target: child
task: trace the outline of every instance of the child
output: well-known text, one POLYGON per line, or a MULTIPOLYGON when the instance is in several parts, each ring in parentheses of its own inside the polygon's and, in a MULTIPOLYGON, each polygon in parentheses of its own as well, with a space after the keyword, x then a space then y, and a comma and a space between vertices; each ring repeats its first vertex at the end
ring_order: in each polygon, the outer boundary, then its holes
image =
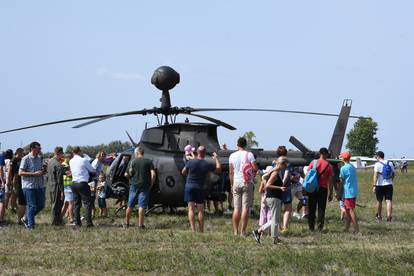
MULTIPOLYGON (((97 181, 98 180, 94 179, 88 183, 89 187, 90 187, 91 195, 92 214, 92 218, 95 218, 95 214, 96 210, 95 205, 96 197, 96 193, 97 181)), ((84 218, 83 216, 82 219, 84 218)))
POLYGON ((187 161, 195 159, 195 153, 194 155, 195 149, 196 148, 191 145, 187 145, 184 149, 185 153, 185 160, 187 161))
POLYGON ((300 214, 302 207, 305 207, 303 212, 303 216, 307 215, 306 214, 306 202, 303 193, 300 173, 294 171, 291 176, 291 180, 292 186, 291 190, 292 194, 292 199, 297 198, 299 202, 298 202, 296 210, 297 211, 293 213, 294 218, 301 219, 302 217, 300 214))
POLYGON ((106 178, 104 173, 100 173, 98 182, 97 186, 98 198, 98 205, 100 209, 100 217, 106 217, 108 216, 108 212, 106 204, 106 195, 107 185, 106 178))
POLYGON ((269 220, 271 215, 269 211, 270 210, 269 208, 265 203, 266 196, 265 185, 270 175, 270 173, 273 169, 273 166, 268 166, 264 172, 259 189, 259 193, 261 193, 261 205, 260 210, 259 225, 260 227, 267 223, 269 220))
POLYGON ((359 233, 359 228, 356 215, 354 210, 356 206, 356 199, 358 195, 358 182, 356 170, 354 166, 350 162, 351 154, 348 152, 344 152, 340 154, 340 158, 344 164, 340 170, 340 179, 342 191, 339 195, 341 195, 344 203, 345 215, 345 232, 348 232, 352 223, 354 233, 359 233))

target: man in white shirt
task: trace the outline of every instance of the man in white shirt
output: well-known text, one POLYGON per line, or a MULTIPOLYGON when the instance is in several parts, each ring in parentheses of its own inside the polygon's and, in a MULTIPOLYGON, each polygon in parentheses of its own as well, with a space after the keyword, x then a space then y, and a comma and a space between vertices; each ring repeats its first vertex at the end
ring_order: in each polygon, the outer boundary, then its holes
POLYGON ((244 164, 251 162, 254 172, 258 169, 254 155, 250 152, 246 151, 247 142, 244 137, 239 137, 237 144, 238 150, 230 155, 229 162, 229 173, 233 194, 233 201, 234 209, 232 218, 234 235, 238 235, 240 233, 245 236, 249 217, 249 207, 253 205, 254 182, 254 177, 252 177, 246 182, 244 178, 243 169, 244 164), (242 222, 240 232, 239 230, 240 218, 242 222))
POLYGON ((96 175, 96 170, 92 166, 87 159, 81 156, 81 151, 79 147, 75 147, 73 150, 74 157, 68 162, 70 166, 72 175, 72 192, 73 190, 75 204, 74 209, 75 225, 79 227, 81 226, 80 209, 82 205, 82 200, 85 206, 86 212, 87 227, 93 227, 92 216, 92 212, 91 191, 88 183, 91 175, 96 175))
POLYGON ((384 152, 378 151, 376 154, 376 158, 378 161, 374 166, 373 187, 373 191, 376 195, 377 201, 377 209, 376 220, 378 221, 382 220, 382 201, 385 199, 387 207, 387 221, 391 223, 392 217, 392 208, 393 186, 393 181, 395 169, 393 163, 384 159, 385 157, 384 152))

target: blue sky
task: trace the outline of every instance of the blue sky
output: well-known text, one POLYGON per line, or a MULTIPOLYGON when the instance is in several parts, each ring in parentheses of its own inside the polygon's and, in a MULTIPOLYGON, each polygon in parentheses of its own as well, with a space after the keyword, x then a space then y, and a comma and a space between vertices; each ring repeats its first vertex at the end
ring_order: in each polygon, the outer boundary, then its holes
MULTIPOLYGON (((414 157, 413 129, 411 125, 414 79, 414 32, 413 1, 373 1, 209 1, 80 1, 1 1, 0 6, 0 89, 3 114, 0 129, 7 129, 37 123, 79 116, 125 111, 158 106, 160 94, 150 83, 151 74, 159 65, 170 65, 181 74, 181 82, 172 92, 172 102, 175 106, 282 108, 321 112, 339 112, 343 98, 353 98, 353 115, 372 116, 379 124, 380 147, 390 156, 406 155, 414 157)), ((295 135, 309 147, 315 149, 328 144, 335 124, 335 118, 309 117, 298 115, 251 113, 218 113, 208 113, 238 127, 237 131, 219 130, 219 141, 234 147, 236 138, 249 130, 255 131, 261 147, 271 149, 280 144, 288 144, 289 135, 295 135)), ((156 118, 139 116, 113 119, 80 129, 72 129, 70 124, 42 128, 1 135, 2 148, 13 148, 37 139, 47 151, 57 145, 105 143, 116 139, 127 140, 123 131, 127 130, 135 137, 139 136, 146 122, 155 126, 156 118)))

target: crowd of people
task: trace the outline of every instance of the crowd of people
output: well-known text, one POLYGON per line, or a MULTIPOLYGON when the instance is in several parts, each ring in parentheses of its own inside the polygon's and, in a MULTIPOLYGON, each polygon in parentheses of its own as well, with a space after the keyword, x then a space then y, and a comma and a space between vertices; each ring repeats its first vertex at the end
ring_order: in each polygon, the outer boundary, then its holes
MULTIPOLYGON (((288 231, 290 218, 307 219, 309 231, 324 230, 327 201, 332 201, 334 194, 339 203, 347 232, 352 229, 356 234, 359 230, 358 221, 355 210, 358 193, 358 180, 356 170, 350 162, 351 156, 350 152, 343 152, 339 157, 343 164, 340 169, 339 179, 335 182, 333 166, 326 160, 330 157, 328 149, 322 147, 319 152, 320 158, 312 161, 307 167, 292 167, 289 163, 287 147, 281 146, 277 149, 277 159, 263 171, 259 170, 254 154, 248 151, 246 138, 240 137, 237 142, 238 149, 229 156, 229 172, 222 172, 222 166, 216 152, 212 156, 213 162, 206 159, 207 154, 205 146, 195 148, 188 144, 185 150, 185 165, 181 172, 186 180, 184 192, 184 199, 188 207, 188 219, 192 231, 196 231, 196 219, 199 233, 204 231, 204 212, 207 200, 204 185, 210 173, 228 176, 229 187, 224 187, 231 198, 233 235, 249 236, 247 228, 254 197, 256 179, 261 179, 258 191, 260 195, 260 211, 259 228, 252 231, 253 238, 260 243, 263 235, 271 235, 275 244, 280 242, 280 234, 288 231), (308 192, 306 184, 311 178, 311 172, 316 173, 317 189, 308 192), (293 203, 296 198, 298 202, 293 213, 293 203)), ((52 158, 45 163, 41 154, 41 145, 37 142, 32 142, 27 153, 20 147, 14 153, 10 149, 0 156, 0 226, 6 226, 5 211, 10 210, 16 213, 18 223, 29 229, 35 228, 37 214, 44 209, 46 197, 45 180, 47 175, 51 204, 51 224, 57 226, 64 225, 66 217, 69 225, 80 228, 85 221, 87 227, 94 227, 93 219, 96 214, 95 204, 97 200, 101 216, 108 216, 106 200, 108 186, 104 169, 105 152, 100 151, 92 162, 83 156, 80 148, 76 147, 70 152, 64 152, 62 147, 56 147, 52 158), (85 208, 85 216, 81 217, 82 203, 85 208)), ((125 162, 122 172, 129 181, 129 193, 124 224, 125 229, 130 227, 130 219, 136 205, 138 205, 137 227, 145 228, 144 217, 151 195, 150 191, 156 180, 156 172, 152 160, 145 157, 143 149, 138 146, 134 151, 134 158, 125 162)), ((387 161, 383 152, 379 151, 376 155, 378 161, 374 167, 373 188, 377 201, 376 221, 382 220, 382 204, 385 199, 387 221, 392 221, 393 180, 395 171, 392 162, 387 161)))

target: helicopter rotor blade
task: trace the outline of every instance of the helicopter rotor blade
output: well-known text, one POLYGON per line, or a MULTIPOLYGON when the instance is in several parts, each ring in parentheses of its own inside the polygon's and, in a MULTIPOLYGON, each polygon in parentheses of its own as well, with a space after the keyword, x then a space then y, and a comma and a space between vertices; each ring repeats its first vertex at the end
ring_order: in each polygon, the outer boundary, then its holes
POLYGON ((3 131, 0 132, 0 134, 2 134, 17 131, 34 128, 45 126, 58 124, 72 122, 77 121, 94 119, 98 118, 102 118, 107 116, 111 114, 107 114, 103 115, 99 115, 82 117, 81 117, 63 120, 55 121, 39 124, 27 126, 19 128, 12 129, 3 131))
POLYGON ((182 114, 198 117, 214 123, 218 125, 228 129, 231 130, 236 130, 236 128, 235 127, 220 120, 210 117, 204 115, 189 113, 184 113, 182 114))
POLYGON ((154 109, 142 109, 144 110, 131 111, 127 112, 110 114, 104 117, 102 117, 89 121, 82 123, 78 125, 73 126, 72 128, 80 128, 89 125, 105 120, 110 119, 115 117, 119 117, 133 115, 145 115, 156 112, 156 110, 154 109))
POLYGON ((3 131, 0 131, 0 135, 1 134, 18 131, 28 129, 46 126, 65 123, 86 120, 93 120, 76 126, 73 128, 78 128, 87 125, 104 120, 115 117, 133 115, 141 114, 144 115, 157 112, 156 111, 156 109, 142 109, 144 110, 133 111, 121 113, 111 114, 107 114, 91 116, 81 117, 50 122, 39 124, 27 126, 19 128, 11 129, 3 131))
MULTIPOLYGON (((189 113, 196 112, 200 112, 221 111, 244 111, 251 112, 249 111, 262 112, 270 112, 287 113, 300 114, 309 115, 326 116, 337 117, 340 115, 331 113, 311 112, 303 111, 291 110, 269 109, 260 109, 252 108, 254 109, 242 108, 191 108, 191 107, 187 109, 189 113)), ((351 118, 364 118, 366 117, 358 116, 348 116, 351 118)))

